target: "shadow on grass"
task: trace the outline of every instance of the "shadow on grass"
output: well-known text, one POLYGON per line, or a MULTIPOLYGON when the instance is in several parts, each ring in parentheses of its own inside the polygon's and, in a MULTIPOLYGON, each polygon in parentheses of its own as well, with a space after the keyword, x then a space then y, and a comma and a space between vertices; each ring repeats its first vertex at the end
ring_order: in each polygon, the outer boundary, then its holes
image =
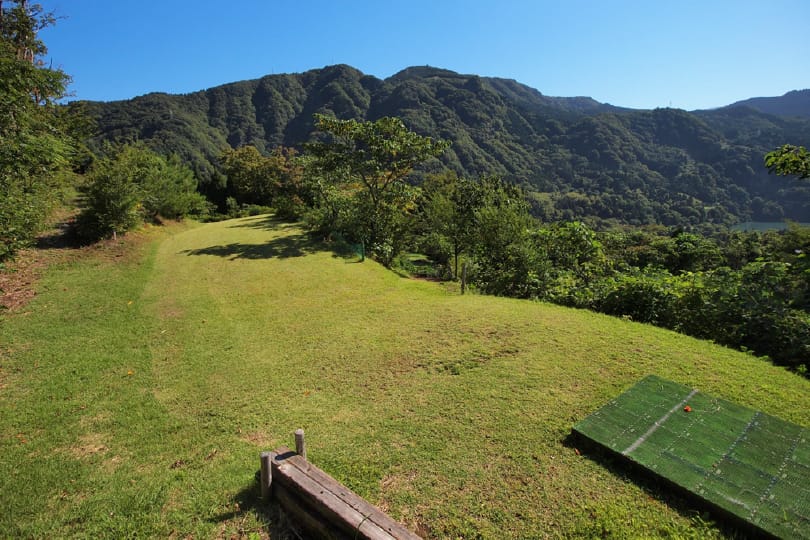
MULTIPOLYGON (((249 537, 251 533, 265 532, 274 540, 298 540, 299 537, 291 523, 287 519, 280 507, 274 500, 268 501, 261 498, 258 482, 253 482, 233 496, 230 506, 233 510, 214 515, 209 520, 210 522, 223 525, 224 529, 236 528, 236 531, 225 531, 237 535, 241 538, 249 537), (262 531, 245 530, 243 524, 250 513, 254 513, 262 531)), ((264 539, 266 535, 258 535, 264 539)))
POLYGON ((182 251, 181 254, 192 255, 210 255, 233 259, 259 259, 299 257, 321 251, 325 251, 325 247, 319 246, 304 234, 275 238, 265 243, 257 244, 234 243, 182 251))
POLYGON ((260 215, 241 219, 237 222, 231 225, 230 228, 246 228, 264 230, 277 231, 301 227, 297 223, 284 220, 271 215, 260 215))
MULTIPOLYGON (((217 256, 233 260, 238 259, 252 259, 289 258, 300 257, 320 252, 332 252, 333 256, 337 258, 349 259, 356 256, 356 250, 349 244, 341 240, 333 240, 321 241, 306 233, 299 231, 258 244, 234 243, 181 251, 184 255, 206 255, 217 256)), ((235 228, 250 228, 274 231, 284 231, 290 229, 299 229, 299 225, 264 216, 260 219, 244 221, 231 226, 235 228)))
POLYGON ((689 519, 713 524, 728 538, 740 538, 761 537, 761 531, 752 531, 750 525, 731 514, 710 505, 685 489, 661 477, 656 476, 641 466, 619 455, 600 447, 572 431, 561 441, 564 446, 576 451, 580 455, 598 464, 615 476, 632 483, 639 487, 650 496, 664 503, 683 516, 689 519))

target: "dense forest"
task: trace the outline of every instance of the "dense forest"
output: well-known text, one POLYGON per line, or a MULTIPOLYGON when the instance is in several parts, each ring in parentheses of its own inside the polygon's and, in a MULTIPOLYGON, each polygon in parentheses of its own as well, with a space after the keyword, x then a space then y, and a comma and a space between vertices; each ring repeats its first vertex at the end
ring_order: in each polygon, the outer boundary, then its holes
POLYGON ((630 224, 659 224, 677 226, 783 220, 810 221, 810 186, 769 175, 763 165, 763 154, 784 143, 807 146, 810 140, 810 90, 792 92, 781 98, 753 100, 714 110, 689 112, 676 109, 634 110, 606 105, 587 97, 552 98, 515 81, 466 75, 429 67, 411 67, 383 81, 342 64, 298 74, 272 75, 256 80, 237 82, 185 95, 150 94, 127 101, 81 104, 98 122, 98 136, 92 141, 97 150, 103 141, 144 140, 160 154, 176 153, 192 167, 201 184, 201 191, 223 208, 228 193, 219 158, 224 149, 252 145, 265 154, 279 146, 299 148, 312 137, 314 113, 322 113, 342 119, 374 120, 387 116, 402 118, 408 128, 420 134, 452 141, 452 147, 436 160, 425 162, 418 172, 435 172, 446 166, 461 176, 497 175, 528 190, 534 215, 548 221, 582 219, 593 225, 630 224))

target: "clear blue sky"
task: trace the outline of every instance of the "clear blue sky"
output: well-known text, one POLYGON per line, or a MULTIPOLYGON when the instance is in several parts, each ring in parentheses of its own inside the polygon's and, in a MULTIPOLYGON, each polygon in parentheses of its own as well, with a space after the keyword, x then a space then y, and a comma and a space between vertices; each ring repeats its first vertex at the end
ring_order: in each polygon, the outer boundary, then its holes
POLYGON ((749 97, 781 95, 790 90, 810 88, 810 0, 508 0, 490 1, 466 0, 232 0, 39 0, 46 8, 66 17, 41 35, 49 49, 48 59, 73 77, 72 91, 76 99, 107 100, 125 99, 155 91, 185 93, 268 74, 295 73, 342 62, 383 79, 410 65, 429 65, 466 73, 515 79, 551 96, 590 96, 600 101, 634 108, 676 107, 688 110, 721 106, 749 97))

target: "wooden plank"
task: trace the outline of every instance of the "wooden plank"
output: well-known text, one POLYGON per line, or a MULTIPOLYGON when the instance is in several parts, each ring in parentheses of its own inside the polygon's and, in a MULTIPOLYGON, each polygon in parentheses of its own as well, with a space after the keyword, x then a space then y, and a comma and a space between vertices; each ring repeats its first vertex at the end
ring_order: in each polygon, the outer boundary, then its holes
POLYGON ((329 488, 317 482, 297 468, 288 464, 283 463, 278 467, 273 469, 274 484, 279 483, 288 489, 295 492, 310 508, 319 513, 336 527, 353 534, 358 538, 369 540, 390 540, 392 536, 379 527, 373 522, 366 519, 364 515, 352 507, 348 505, 329 488))
POLYGON ((327 519, 312 509, 296 495, 296 492, 276 481, 273 485, 273 496, 284 510, 291 525, 300 534, 306 534, 305 538, 310 538, 328 540, 352 540, 352 536, 338 529, 327 519))
POLYGON ((300 498, 326 518, 332 520, 345 531, 356 537, 371 540, 381 540, 400 539, 415 540, 421 538, 416 535, 350 490, 323 471, 287 448, 279 448, 272 462, 273 485, 280 483, 287 489, 298 494, 300 498))
POLYGON ((348 505, 365 516, 367 521, 370 521, 396 538, 419 538, 399 523, 337 481, 332 477, 308 461, 298 460, 291 460, 289 464, 300 469, 306 474, 322 485, 328 487, 334 494, 348 505))

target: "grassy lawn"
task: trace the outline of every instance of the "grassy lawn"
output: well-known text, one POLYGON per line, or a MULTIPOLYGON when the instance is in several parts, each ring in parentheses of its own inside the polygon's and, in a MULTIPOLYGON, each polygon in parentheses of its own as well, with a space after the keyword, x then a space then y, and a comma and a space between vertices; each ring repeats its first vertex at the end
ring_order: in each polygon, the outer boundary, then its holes
POLYGON ((306 429, 310 460, 423 536, 443 538, 640 537, 721 537, 729 533, 656 486, 635 481, 610 464, 585 457, 568 440, 571 426, 646 375, 655 374, 802 425, 810 426, 810 382, 752 357, 664 330, 591 313, 531 302, 472 295, 461 296, 442 284, 401 278, 370 261, 360 263, 309 241, 299 228, 260 217, 158 231, 110 256, 91 255, 51 267, 37 286, 38 294, 28 306, 0 315, 0 532, 11 537, 124 536, 188 537, 285 537, 276 515, 260 503, 254 478, 260 451, 291 444, 295 428, 306 429))

